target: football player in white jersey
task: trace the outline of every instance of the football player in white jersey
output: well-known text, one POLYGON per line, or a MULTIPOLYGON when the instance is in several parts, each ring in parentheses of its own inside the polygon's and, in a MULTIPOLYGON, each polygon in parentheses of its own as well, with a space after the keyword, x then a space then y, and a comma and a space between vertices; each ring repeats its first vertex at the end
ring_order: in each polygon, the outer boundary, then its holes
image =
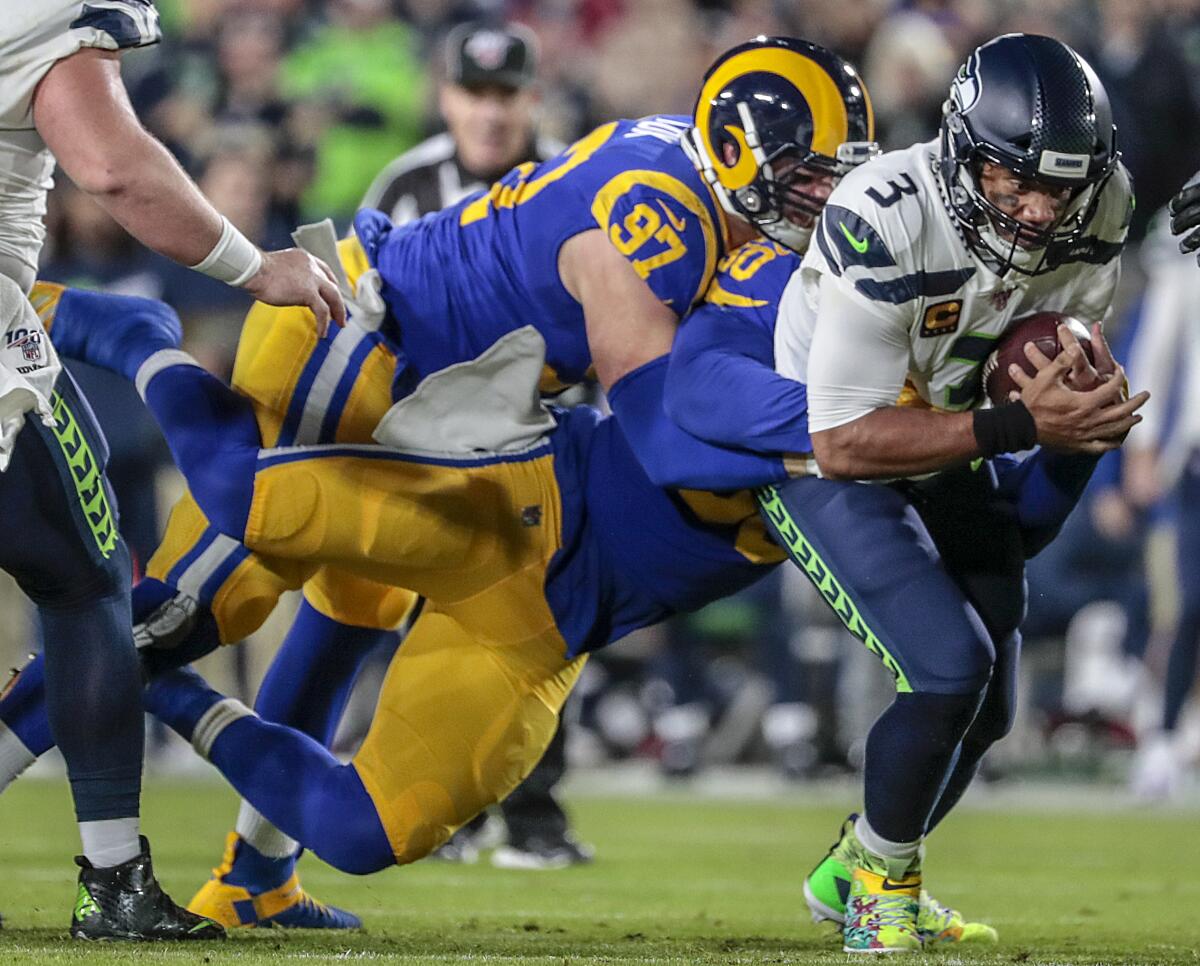
POLYGON ((1053 363, 1040 356, 1037 378, 1014 373, 1021 399, 980 409, 982 364, 1010 322, 1037 310, 1060 311, 1099 321, 1109 312, 1133 200, 1128 175, 1120 164, 1107 96, 1093 71, 1066 44, 1044 37, 1014 34, 995 39, 974 51, 954 80, 937 140, 880 156, 849 173, 830 197, 806 256, 782 296, 775 339, 778 371, 807 384, 808 424, 820 476, 798 478, 771 490, 765 508, 779 538, 896 678, 897 698, 872 729, 866 746, 864 814, 847 821, 837 844, 804 883, 814 914, 845 901, 843 936, 847 952, 916 949, 922 839, 964 793, 985 750, 1011 727, 1024 595, 1024 558, 1034 550, 1002 500, 987 459, 1041 446, 1066 452, 1043 482, 1048 499, 1077 496, 1100 453, 1119 445, 1147 394, 1125 400, 1124 380, 1095 325, 1096 371, 1086 368, 1079 346, 1060 334, 1067 348, 1053 363), (1087 375, 1100 384, 1089 391, 1071 391, 1068 379, 1087 375))
MULTIPOLYGON (((0 503, 13 531, 0 550, 0 561, 38 606, 46 644, 46 688, 52 731, 66 758, 84 851, 70 933, 83 939, 207 939, 224 936, 218 924, 179 908, 158 887, 138 822, 143 747, 139 667, 130 630, 129 555, 117 532, 115 507, 104 476, 105 442, 86 404, 61 366, 26 295, 33 284, 45 230, 42 220, 56 162, 136 238, 158 252, 275 304, 309 306, 321 327, 346 315, 329 267, 301 250, 263 253, 216 211, 166 150, 137 122, 120 76, 120 51, 156 43, 161 37, 152 0, 7 0, 0 23, 0 314, 5 342, 0 357, 0 468, 0 503)), ((104 354, 105 331, 76 333, 104 354)), ((178 326, 172 313, 165 312, 151 325, 178 326)))

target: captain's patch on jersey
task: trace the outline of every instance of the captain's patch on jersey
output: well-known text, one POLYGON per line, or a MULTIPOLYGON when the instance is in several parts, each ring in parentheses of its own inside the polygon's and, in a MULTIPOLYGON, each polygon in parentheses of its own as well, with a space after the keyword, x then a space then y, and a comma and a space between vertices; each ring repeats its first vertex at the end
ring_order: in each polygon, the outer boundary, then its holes
POLYGON ((923 338, 947 335, 953 333, 958 329, 963 305, 960 300, 955 299, 936 303, 927 307, 923 319, 919 334, 923 338))

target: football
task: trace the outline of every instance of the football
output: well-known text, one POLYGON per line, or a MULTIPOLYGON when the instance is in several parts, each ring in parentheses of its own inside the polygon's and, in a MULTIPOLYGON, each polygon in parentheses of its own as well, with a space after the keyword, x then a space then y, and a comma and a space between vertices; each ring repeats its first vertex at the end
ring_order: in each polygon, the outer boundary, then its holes
MULTIPOLYGON (((1006 403, 1010 393, 1018 388, 1008 371, 1010 365, 1016 363, 1029 375, 1035 375, 1037 370, 1025 355, 1024 346, 1032 341, 1047 358, 1055 358, 1062 349, 1057 331, 1059 325, 1067 325, 1079 341, 1090 362, 1094 362, 1088 324, 1076 317, 1057 312, 1047 311, 1032 314, 1013 321, 985 362, 982 373, 984 390, 994 404, 1006 403)), ((1095 386, 1074 386, 1073 388, 1085 390, 1095 386)))

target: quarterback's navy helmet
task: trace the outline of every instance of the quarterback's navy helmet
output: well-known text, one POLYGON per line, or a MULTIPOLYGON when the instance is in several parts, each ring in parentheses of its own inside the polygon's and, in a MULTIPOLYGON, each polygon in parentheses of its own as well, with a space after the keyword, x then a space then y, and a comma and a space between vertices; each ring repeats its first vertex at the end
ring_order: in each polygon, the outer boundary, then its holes
POLYGON ((943 110, 940 132, 939 167, 947 202, 969 245, 1003 273, 1010 268, 1025 274, 1039 274, 1057 265, 1056 253, 1068 250, 1083 234, 1094 215, 1101 190, 1117 166, 1119 155, 1110 104, 1104 87, 1090 66, 1066 44, 1048 37, 1026 34, 1007 34, 978 47, 958 71, 943 110), (1007 168, 1020 180, 1062 192, 1067 200, 1060 217, 1049 227, 1035 227, 1015 219, 988 200, 979 184, 985 161, 1007 168))
POLYGON ((839 55, 815 44, 789 37, 759 37, 725 52, 706 73, 696 105, 690 143, 697 164, 726 210, 753 223, 764 235, 791 248, 803 250, 825 199, 806 193, 803 186, 815 176, 833 180, 879 151, 874 139, 874 120, 868 93, 855 68, 839 55))

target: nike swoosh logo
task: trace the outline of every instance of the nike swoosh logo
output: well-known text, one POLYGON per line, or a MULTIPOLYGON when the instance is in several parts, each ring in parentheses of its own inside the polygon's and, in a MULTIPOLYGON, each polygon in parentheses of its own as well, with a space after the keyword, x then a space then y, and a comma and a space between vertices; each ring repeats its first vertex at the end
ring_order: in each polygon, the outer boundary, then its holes
POLYGON ((658 199, 658 204, 663 211, 668 221, 677 232, 682 232, 686 227, 686 221, 674 213, 665 203, 662 199, 658 199))
POLYGON ((837 224, 844 236, 856 252, 862 254, 866 252, 869 246, 869 238, 865 238, 860 240, 851 233, 841 221, 837 224))
POLYGON ((910 890, 916 886, 916 882, 893 882, 886 878, 881 881, 881 888, 885 891, 893 891, 910 890))

